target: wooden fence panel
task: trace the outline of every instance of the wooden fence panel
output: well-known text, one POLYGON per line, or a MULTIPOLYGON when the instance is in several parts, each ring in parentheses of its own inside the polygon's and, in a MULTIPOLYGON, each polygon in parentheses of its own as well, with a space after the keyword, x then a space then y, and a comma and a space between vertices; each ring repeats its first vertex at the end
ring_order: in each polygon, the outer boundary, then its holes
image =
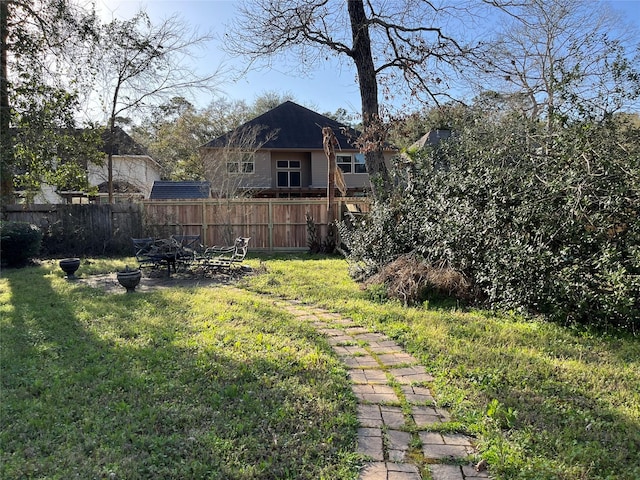
POLYGON ((118 254, 131 253, 131 237, 138 237, 142 232, 142 210, 139 204, 128 204, 100 205, 70 205, 66 204, 50 205, 3 205, 3 216, 6 220, 32 223, 40 227, 43 233, 42 255, 54 256, 65 255, 69 256, 118 254))
MULTIPOLYGON (((43 255, 65 256, 124 254, 132 254, 131 238, 148 236, 167 237, 173 234, 186 235, 200 235, 204 245, 229 245, 238 236, 251 236, 251 249, 258 251, 305 251, 308 247, 307 214, 311 217, 318 233, 318 241, 323 242, 329 230, 326 199, 319 198, 273 199, 246 199, 220 200, 216 199, 169 201, 146 201, 139 203, 104 205, 7 205, 2 206, 3 218, 7 220, 28 222, 38 225, 44 232, 43 255)), ((369 211, 369 201, 365 198, 337 198, 333 209, 341 216, 346 204, 357 205, 362 212, 369 211)))
MULTIPOLYGON (((315 224, 321 241, 325 238, 329 230, 328 225, 327 200, 319 198, 283 199, 246 199, 164 200, 144 201, 144 210, 145 228, 150 236, 167 236, 171 234, 200 234, 204 245, 231 244, 237 236, 251 236, 251 249, 263 251, 292 250, 304 250, 308 249, 307 214, 315 224)), ((334 208, 340 218, 346 204, 356 204, 363 212, 368 211, 369 201, 364 198, 336 198, 334 208)))
POLYGON ((180 235, 197 235, 202 233, 203 215, 203 207, 202 203, 172 202, 146 202, 144 205, 144 222, 150 236, 163 237, 167 237, 173 234, 180 235))

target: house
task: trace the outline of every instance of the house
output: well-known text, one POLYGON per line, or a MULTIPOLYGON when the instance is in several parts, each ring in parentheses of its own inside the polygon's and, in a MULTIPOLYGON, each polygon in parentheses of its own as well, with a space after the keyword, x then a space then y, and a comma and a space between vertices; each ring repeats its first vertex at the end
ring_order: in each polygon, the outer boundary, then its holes
POLYGON ((106 157, 110 150, 112 154, 112 174, 114 197, 115 202, 125 202, 149 198, 154 182, 160 179, 160 165, 138 144, 121 128, 116 127, 114 138, 110 142, 108 132, 103 133, 102 137, 104 142, 103 151, 105 158, 103 165, 89 163, 85 166, 89 185, 98 189, 98 196, 89 198, 86 192, 78 191, 59 191, 50 185, 44 184, 34 199, 35 203, 46 203, 50 204, 65 203, 86 203, 90 201, 101 203, 108 203, 108 169, 106 157))
POLYGON ((430 130, 418 140, 412 144, 409 148, 421 149, 427 146, 434 147, 438 145, 443 141, 449 139, 452 135, 451 129, 446 128, 442 129, 434 129, 430 130))
POLYGON ((434 150, 434 154, 432 159, 434 168, 439 169, 447 168, 448 163, 445 157, 436 152, 442 144, 448 140, 453 138, 454 134, 451 129, 445 128, 443 129, 434 129, 430 130, 419 139, 409 146, 406 151, 401 153, 398 158, 397 167, 403 167, 403 171, 396 180, 398 183, 406 188, 411 188, 415 177, 422 174, 417 171, 416 165, 412 157, 408 152, 416 152, 428 149, 434 150))
MULTIPOLYGON (((347 196, 364 195, 370 186, 364 156, 354 144, 359 132, 336 121, 290 101, 288 101, 238 127, 234 130, 205 144, 200 151, 215 196, 228 197, 247 194, 257 197, 322 197, 327 195, 328 175, 328 161, 324 150, 322 128, 331 127, 339 144, 335 147, 337 165, 342 170, 347 190, 347 196)), ((390 149, 384 153, 388 163, 395 152, 390 149)))
POLYGON ((209 182, 203 181, 155 181, 149 198, 153 200, 197 199, 206 198, 210 198, 211 187, 209 182))
MULTIPOLYGON (((151 193, 154 182, 160 180, 160 165, 146 152, 145 148, 138 144, 125 132, 120 127, 116 127, 113 140, 109 141, 108 133, 104 133, 105 146, 103 150, 105 154, 112 153, 112 174, 114 198, 116 202, 150 198, 151 193)), ((103 165, 97 165, 90 163, 87 167, 88 180, 90 185, 98 187, 98 198, 100 203, 108 203, 108 168, 106 158, 103 165)))

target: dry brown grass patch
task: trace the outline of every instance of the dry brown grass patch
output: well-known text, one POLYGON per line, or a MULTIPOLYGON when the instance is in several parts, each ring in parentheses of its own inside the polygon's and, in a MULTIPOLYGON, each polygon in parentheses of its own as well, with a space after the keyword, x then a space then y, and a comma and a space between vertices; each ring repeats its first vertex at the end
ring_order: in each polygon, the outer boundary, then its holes
POLYGON ((399 257, 385 266, 376 274, 367 279, 364 283, 364 288, 374 285, 384 285, 388 297, 401 300, 407 305, 421 303, 430 294, 452 297, 459 299, 467 299, 470 295, 470 282, 459 272, 449 267, 443 266, 433 266, 415 255, 409 254, 399 257))

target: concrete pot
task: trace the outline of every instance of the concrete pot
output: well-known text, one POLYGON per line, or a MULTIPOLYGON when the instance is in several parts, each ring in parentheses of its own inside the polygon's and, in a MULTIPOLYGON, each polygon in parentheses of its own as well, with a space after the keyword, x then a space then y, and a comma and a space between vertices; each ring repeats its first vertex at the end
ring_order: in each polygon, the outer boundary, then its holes
POLYGON ((127 293, 133 293, 136 287, 139 283, 141 279, 141 270, 137 269, 132 270, 127 267, 124 271, 117 272, 117 279, 120 284, 126 288, 127 293))
POLYGON ((59 261, 59 265, 61 269, 66 273, 67 279, 75 279, 75 273, 78 269, 80 265, 80 258, 66 258, 68 259, 63 259, 59 261))

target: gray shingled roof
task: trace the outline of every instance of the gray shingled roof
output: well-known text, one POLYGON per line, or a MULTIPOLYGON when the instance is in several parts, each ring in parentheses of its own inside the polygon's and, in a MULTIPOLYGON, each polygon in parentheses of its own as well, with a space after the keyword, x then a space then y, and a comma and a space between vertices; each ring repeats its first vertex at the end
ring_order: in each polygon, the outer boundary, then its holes
POLYGON ((110 143, 109 129, 105 129, 102 134, 102 138, 104 142, 103 151, 104 153, 108 153, 111 148, 114 155, 148 155, 146 149, 141 145, 136 142, 121 128, 116 126, 113 139, 110 143))
POLYGON ((326 126, 331 127, 340 145, 340 149, 352 150, 356 149, 352 142, 358 136, 358 132, 334 120, 299 105, 291 101, 287 101, 278 106, 240 126, 236 129, 207 143, 203 147, 220 148, 227 146, 231 138, 239 138, 236 132, 262 126, 263 128, 258 136, 256 143, 267 149, 314 149, 323 150, 322 128, 326 126), (272 131, 277 131, 276 137, 266 140, 267 136, 272 131), (347 132, 346 136, 343 131, 347 132))
POLYGON ((410 146, 414 148, 423 148, 428 145, 432 147, 438 145, 440 141, 448 139, 452 135, 452 131, 449 129, 435 129, 428 132, 410 146))
POLYGON ((205 181, 155 181, 150 195, 150 199, 185 199, 210 198, 210 183, 205 181))

